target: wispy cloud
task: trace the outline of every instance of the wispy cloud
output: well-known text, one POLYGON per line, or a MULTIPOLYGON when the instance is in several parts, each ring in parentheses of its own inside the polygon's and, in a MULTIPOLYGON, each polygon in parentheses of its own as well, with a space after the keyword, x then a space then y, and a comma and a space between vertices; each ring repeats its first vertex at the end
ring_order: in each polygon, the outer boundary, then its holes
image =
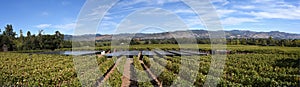
POLYGON ((53 28, 60 29, 64 29, 71 30, 75 28, 76 27, 76 23, 68 23, 70 24, 66 24, 54 25, 53 28))
POLYGON ((271 2, 284 1, 282 0, 253 0, 254 3, 267 3, 271 2))
POLYGON ((265 19, 283 19, 296 20, 300 20, 300 7, 298 6, 293 5, 286 2, 280 0, 276 1, 272 0, 265 0, 261 1, 257 1, 254 3, 259 3, 262 5, 258 6, 256 6, 262 8, 261 10, 257 11, 253 11, 246 13, 251 16, 255 16, 256 18, 265 19), (275 1, 273 2, 271 4, 271 1, 275 1))
POLYGON ((193 10, 189 9, 178 9, 173 11, 175 12, 173 13, 181 13, 190 14, 194 14, 195 12, 193 10))
MULTIPOLYGON (((228 6, 217 6, 217 11, 222 18, 221 20, 223 25, 238 25, 246 23, 261 22, 270 19, 274 19, 293 20, 300 20, 300 7, 296 5, 289 3, 283 0, 253 0, 255 1, 238 2, 236 1, 228 4, 228 6)), ((227 1, 225 0, 214 0, 211 2, 218 3, 223 3, 227 1)))
POLYGON ((49 13, 45 11, 40 14, 43 16, 48 16, 49 14, 49 13))
POLYGON ((61 24, 57 25, 49 24, 40 24, 35 26, 36 28, 43 29, 51 28, 58 29, 68 29, 66 30, 74 29, 76 25, 76 23, 69 23, 67 24, 61 24))
POLYGON ((226 0, 209 0, 213 3, 217 3, 222 5, 223 6, 229 4, 230 2, 226 0))
POLYGON ((300 11, 298 10, 286 9, 282 9, 278 11, 281 11, 279 12, 251 12, 247 14, 252 15, 258 17, 256 18, 265 19, 285 19, 296 20, 300 20, 300 11))
POLYGON ((219 16, 224 17, 227 15, 231 14, 238 11, 234 10, 229 10, 223 9, 219 9, 218 11, 217 9, 217 14, 218 12, 219 16))
MULTIPOLYGON (((212 8, 211 10, 203 9, 199 14, 200 17, 206 17, 205 21, 214 21, 209 23, 212 24, 220 22, 217 17, 212 17, 212 13, 217 12, 223 25, 228 26, 241 26, 255 24, 263 24, 268 21, 273 19, 292 20, 300 20, 300 5, 295 5, 295 3, 291 3, 283 0, 254 0, 250 1, 228 0, 210 0, 216 9, 215 12, 212 8)), ((203 21, 203 19, 199 19, 198 15, 188 6, 184 6, 187 4, 182 4, 180 0, 155 0, 151 1, 147 0, 131 0, 127 1, 122 1, 116 4, 105 16, 101 25, 100 24, 100 29, 109 30, 113 31, 121 20, 122 20, 132 13, 136 11, 143 10, 143 7, 154 7, 161 8, 165 10, 170 11, 181 18, 187 25, 187 26, 191 28, 202 27, 202 23, 208 23, 203 21)), ((94 12, 89 14, 90 18, 86 17, 91 20, 95 20, 96 15, 100 15, 99 12, 103 12, 103 8, 106 8, 105 5, 102 5, 97 8, 92 10, 94 12)), ((167 15, 171 13, 165 14, 157 12, 156 13, 157 9, 153 9, 150 11, 146 11, 140 14, 148 15, 146 14, 157 15, 167 15)), ((169 23, 166 25, 176 25, 176 23, 169 23)), ((269 26, 267 23, 263 26, 269 26)), ((149 18, 150 21, 154 19, 149 18)), ((161 18, 156 20, 162 20, 161 18)), ((132 27, 136 27, 134 24, 132 27)), ((199 5, 204 5, 203 3, 199 5)))
POLYGON ((260 22, 258 20, 251 18, 242 18, 232 17, 228 17, 230 18, 226 18, 222 20, 222 24, 225 25, 235 25, 243 23, 252 22, 260 22))
POLYGON ((51 24, 40 24, 38 25, 34 26, 37 28, 43 29, 51 27, 51 24))
POLYGON ((246 10, 255 9, 257 8, 253 5, 237 5, 233 6, 234 8, 239 9, 246 10))
POLYGON ((71 3, 67 1, 62 1, 61 4, 65 6, 65 5, 69 5, 71 3))

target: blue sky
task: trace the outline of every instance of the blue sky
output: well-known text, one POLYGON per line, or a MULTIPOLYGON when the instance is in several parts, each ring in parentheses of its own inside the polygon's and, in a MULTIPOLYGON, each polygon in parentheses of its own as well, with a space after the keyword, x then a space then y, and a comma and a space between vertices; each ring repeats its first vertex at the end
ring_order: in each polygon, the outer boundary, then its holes
MULTIPOLYGON (((296 33, 300 34, 300 0, 211 0, 221 20, 224 30, 240 30, 263 31, 279 31, 292 33, 296 33)), ((73 34, 74 29, 76 25, 77 18, 86 0, 2 0, 0 4, 0 29, 4 29, 5 24, 13 24, 15 31, 19 32, 19 29, 21 29, 25 32, 29 31, 36 34, 40 30, 44 30, 46 34, 53 34, 57 30, 58 30, 65 34, 73 34)), ((185 4, 179 0, 121 0, 113 6, 107 13, 104 17, 98 29, 98 33, 103 34, 108 34, 115 33, 117 27, 126 17, 134 12, 150 7, 154 8, 158 8, 169 11, 176 15, 186 24, 189 29, 205 29, 200 21, 194 11, 185 4)), ((149 29, 144 32, 161 32, 161 30, 157 29, 149 29)), ((96 13, 102 9, 90 9, 96 13)), ((179 29, 173 29, 176 30, 181 30, 179 29)))

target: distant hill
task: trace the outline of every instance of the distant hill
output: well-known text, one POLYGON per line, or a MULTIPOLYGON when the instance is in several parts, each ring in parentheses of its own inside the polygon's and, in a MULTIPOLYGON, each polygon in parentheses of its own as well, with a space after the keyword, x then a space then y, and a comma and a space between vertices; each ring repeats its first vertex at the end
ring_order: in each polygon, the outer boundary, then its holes
POLYGON ((230 31, 226 31, 226 34, 227 38, 267 38, 272 37, 276 39, 300 39, 300 34, 296 34, 281 32, 277 31, 265 32, 261 32, 247 31, 237 30, 234 30, 230 31))
MULTIPOLYGON (((209 38, 209 32, 206 30, 187 30, 185 31, 176 31, 172 32, 154 33, 150 33, 152 34, 146 33, 142 33, 132 34, 128 33, 122 34, 115 34, 114 38, 115 37, 118 37, 125 38, 129 37, 134 36, 134 38, 145 39, 168 39, 174 37, 172 36, 177 36, 177 38, 187 38, 191 37, 204 38, 209 38), (193 34, 192 35, 188 32, 193 32, 193 34)), ((267 38, 272 37, 276 39, 300 39, 300 34, 295 34, 282 32, 278 31, 264 32, 259 32, 244 30, 232 30, 230 31, 225 31, 226 37, 227 38, 267 38)), ((91 34, 87 34, 89 35, 74 36, 75 37, 79 40, 83 40, 87 41, 94 40, 111 40, 112 36, 113 35, 103 35, 97 34, 95 35, 91 34)), ((65 35, 65 40, 71 40, 71 39, 73 36, 71 35, 65 35)))

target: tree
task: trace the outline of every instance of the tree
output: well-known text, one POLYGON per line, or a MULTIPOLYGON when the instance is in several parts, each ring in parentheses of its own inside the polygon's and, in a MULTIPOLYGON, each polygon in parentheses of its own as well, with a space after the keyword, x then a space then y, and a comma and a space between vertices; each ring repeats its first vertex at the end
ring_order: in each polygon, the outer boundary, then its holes
POLYGON ((22 42, 23 43, 24 42, 24 38, 22 29, 20 29, 20 39, 22 42))
POLYGON ((280 43, 280 46, 284 47, 285 46, 284 42, 285 44, 285 40, 280 40, 279 45, 280 43))
POLYGON ((268 38, 268 42, 267 40, 268 45, 274 46, 275 44, 275 43, 272 37, 271 36, 268 38))
POLYGON ((247 45, 247 40, 244 38, 242 38, 241 43, 243 45, 247 45))
POLYGON ((3 43, 2 44, 3 40, 2 37, 3 39, 3 37, 1 33, 2 32, 0 28, 0 52, 2 49, 1 50, 3 43))
POLYGON ((266 39, 263 39, 261 45, 265 46, 269 45, 268 44, 266 39))
POLYGON ((9 51, 12 51, 14 49, 14 45, 13 40, 14 42, 16 34, 17 33, 13 32, 13 28, 12 25, 8 25, 10 24, 6 25, 5 30, 4 32, 3 30, 3 37, 1 41, 2 41, 4 42, 0 44, 2 44, 1 47, 3 44, 7 45, 9 51))
POLYGON ((5 30, 3 33, 3 35, 10 36, 8 37, 14 38, 16 34, 17 33, 13 32, 13 28, 12 25, 8 25, 10 24, 6 25, 5 30))
POLYGON ((39 30, 38 36, 37 39, 39 43, 39 48, 42 49, 44 48, 44 39, 42 34, 43 32, 43 30, 39 30))
POLYGON ((55 31, 55 36, 54 34, 55 38, 55 42, 56 40, 55 44, 57 45, 54 45, 58 48, 63 47, 62 45, 64 44, 62 43, 64 39, 63 33, 62 35, 59 31, 55 31))
POLYGON ((238 39, 236 39, 236 45, 240 45, 240 40, 238 39))
POLYGON ((32 49, 31 47, 32 43, 31 45, 32 41, 31 43, 31 36, 32 38, 31 33, 30 31, 27 31, 27 35, 24 47, 25 50, 31 50, 32 49))
POLYGON ((300 47, 300 40, 293 40, 293 46, 296 47, 300 47))
POLYGON ((27 33, 27 37, 31 37, 31 32, 29 30, 27 33))
POLYGON ((14 40, 14 42, 16 46, 17 50, 23 50, 24 48, 24 39, 23 32, 20 28, 20 35, 18 40, 14 40))
POLYGON ((5 45, 7 46, 9 51, 16 50, 36 50, 47 49, 51 49, 53 50, 62 47, 71 47, 72 42, 70 41, 64 41, 64 35, 62 34, 58 31, 54 32, 56 33, 52 35, 43 35, 43 30, 40 30, 38 34, 39 35, 31 35, 31 31, 27 31, 27 37, 23 36, 23 32, 21 28, 19 37, 16 37, 17 34, 13 31, 13 29, 12 25, 7 25, 6 24, 5 29, 3 32, 0 28, 0 46, 1 48, 4 44, 5 45))
POLYGON ((285 43, 284 41, 285 46, 292 46, 292 42, 289 40, 285 40, 285 43))
POLYGON ((130 43, 130 45, 136 45, 140 44, 139 40, 135 39, 132 39, 130 43))

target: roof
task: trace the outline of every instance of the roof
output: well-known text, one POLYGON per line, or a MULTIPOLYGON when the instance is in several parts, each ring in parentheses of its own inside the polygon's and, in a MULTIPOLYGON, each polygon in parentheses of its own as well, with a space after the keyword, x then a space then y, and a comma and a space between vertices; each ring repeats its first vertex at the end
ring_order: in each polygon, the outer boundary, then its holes
POLYGON ((169 52, 174 53, 179 55, 183 55, 188 56, 192 55, 192 54, 179 51, 169 50, 169 52))
POLYGON ((152 51, 142 51, 142 55, 157 55, 152 51))
POLYGON ((181 52, 190 53, 190 54, 199 55, 207 55, 207 53, 201 53, 198 51, 186 50, 181 50, 181 52))
POLYGON ((118 51, 120 52, 115 52, 107 54, 104 55, 106 56, 120 56, 126 53, 124 52, 126 51, 118 51))
POLYGON ((154 52, 161 55, 175 55, 169 52, 156 50, 154 52))

